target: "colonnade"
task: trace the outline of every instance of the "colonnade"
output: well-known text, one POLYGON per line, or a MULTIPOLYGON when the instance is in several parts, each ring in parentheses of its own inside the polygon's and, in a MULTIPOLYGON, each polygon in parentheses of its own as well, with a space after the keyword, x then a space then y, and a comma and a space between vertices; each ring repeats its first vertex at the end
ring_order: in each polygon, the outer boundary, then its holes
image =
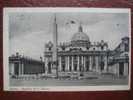
POLYGON ((24 73, 24 64, 19 62, 15 62, 17 63, 9 63, 9 71, 11 75, 23 75, 24 73))

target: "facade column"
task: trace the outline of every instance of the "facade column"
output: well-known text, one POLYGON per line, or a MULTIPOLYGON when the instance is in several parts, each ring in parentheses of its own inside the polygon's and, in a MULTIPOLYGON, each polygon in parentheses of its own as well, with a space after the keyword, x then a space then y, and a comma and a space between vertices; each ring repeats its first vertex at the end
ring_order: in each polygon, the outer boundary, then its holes
POLYGON ((45 58, 45 71, 46 75, 48 71, 48 64, 46 56, 45 58))
POLYGON ((72 61, 71 65, 72 63, 72 68, 71 68, 73 72, 74 67, 73 69, 73 55, 72 57, 72 61))
POLYGON ((99 64, 98 61, 99 63, 98 59, 99 61, 98 56, 96 56, 96 72, 100 71, 99 70, 99 64))
POLYGON ((65 71, 67 71, 67 64, 68 66, 67 56, 65 56, 65 71))
POLYGON ((81 68, 83 72, 84 62, 83 56, 81 56, 81 60, 82 68, 81 68))
POLYGON ((108 66, 107 61, 108 63, 107 58, 107 56, 105 56, 104 61, 104 72, 107 72, 107 68, 108 66))
POLYGON ((89 59, 89 70, 92 71, 92 56, 90 56, 89 59))
POLYGON ((59 56, 59 71, 61 71, 61 56, 59 56))
POLYGON ((78 72, 80 68, 79 67, 79 56, 77 56, 77 66, 78 72))
POLYGON ((13 62, 12 67, 12 74, 15 75, 15 67, 14 69, 15 66, 13 62))
POLYGON ((68 72, 69 70, 69 65, 70 67, 69 62, 69 55, 67 58, 67 64, 68 62, 67 67, 68 72))
POLYGON ((84 71, 86 71, 86 57, 84 55, 84 71))

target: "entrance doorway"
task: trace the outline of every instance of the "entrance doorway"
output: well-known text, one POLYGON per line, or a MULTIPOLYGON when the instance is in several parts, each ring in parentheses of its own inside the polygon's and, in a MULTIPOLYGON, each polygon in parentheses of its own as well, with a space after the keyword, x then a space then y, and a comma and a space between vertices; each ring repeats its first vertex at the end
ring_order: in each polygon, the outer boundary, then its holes
POLYGON ((119 75, 124 75, 124 64, 125 63, 121 62, 119 64, 119 75))
POLYGON ((104 69, 104 63, 103 61, 100 63, 101 69, 102 72, 104 69))

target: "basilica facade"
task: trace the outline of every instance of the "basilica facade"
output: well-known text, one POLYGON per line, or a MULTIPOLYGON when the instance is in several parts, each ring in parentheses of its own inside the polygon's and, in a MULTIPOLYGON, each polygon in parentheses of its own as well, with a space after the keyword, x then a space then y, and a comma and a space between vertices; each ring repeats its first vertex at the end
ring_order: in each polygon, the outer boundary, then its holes
POLYGON ((110 52, 111 52, 108 48, 108 43, 103 40, 100 40, 102 41, 92 43, 89 38, 89 37, 86 33, 85 34, 81 25, 79 25, 78 30, 71 38, 70 42, 65 43, 61 43, 57 45, 57 62, 56 67, 52 65, 54 65, 52 61, 53 48, 53 44, 51 41, 46 44, 45 45, 45 53, 44 51, 45 64, 46 74, 49 75, 55 75, 56 71, 58 72, 58 75, 69 75, 72 73, 77 73, 77 74, 90 72, 105 73, 108 71, 108 59, 111 54, 110 52))

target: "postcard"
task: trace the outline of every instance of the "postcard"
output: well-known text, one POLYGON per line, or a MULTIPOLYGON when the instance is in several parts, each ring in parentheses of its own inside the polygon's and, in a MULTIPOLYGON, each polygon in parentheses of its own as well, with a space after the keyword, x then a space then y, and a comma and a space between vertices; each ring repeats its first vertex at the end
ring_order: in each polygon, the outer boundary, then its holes
POLYGON ((5 91, 70 91, 101 91, 124 90, 130 90, 130 86, 131 82, 130 80, 131 74, 131 12, 129 8, 120 8, 122 9, 114 8, 63 8, 59 7, 55 8, 42 7, 38 8, 28 8, 20 7, 13 8, 9 7, 3 9, 3 54, 4 88, 5 91))

